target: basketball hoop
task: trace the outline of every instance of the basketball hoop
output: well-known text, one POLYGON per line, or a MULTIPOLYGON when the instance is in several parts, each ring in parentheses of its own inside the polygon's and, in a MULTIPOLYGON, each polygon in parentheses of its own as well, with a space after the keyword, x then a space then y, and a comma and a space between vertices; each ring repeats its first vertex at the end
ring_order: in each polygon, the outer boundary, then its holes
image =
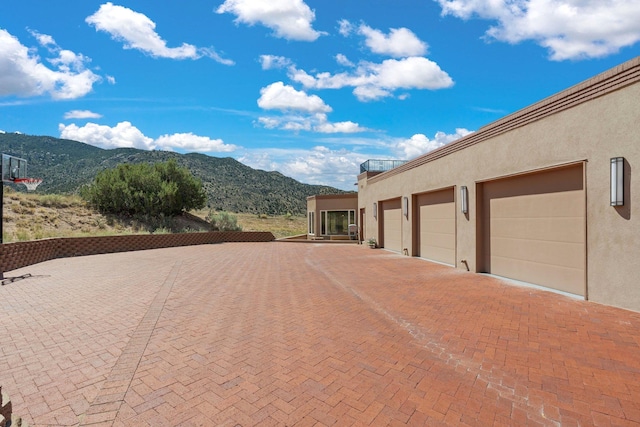
POLYGON ((24 184, 26 187, 28 191, 35 191, 37 187, 41 184, 43 180, 38 178, 19 178, 12 181, 19 184, 24 184))

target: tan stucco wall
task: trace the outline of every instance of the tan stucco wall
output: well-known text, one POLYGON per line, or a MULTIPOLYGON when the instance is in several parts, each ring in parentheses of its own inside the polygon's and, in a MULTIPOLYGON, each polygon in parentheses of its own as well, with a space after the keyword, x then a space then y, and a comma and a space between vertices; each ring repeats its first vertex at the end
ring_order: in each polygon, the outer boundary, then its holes
POLYGON ((325 210, 357 210, 358 204, 358 194, 350 194, 349 197, 332 197, 328 196, 325 198, 324 196, 320 197, 316 197, 316 205, 315 210, 318 212, 325 210))
MULTIPOLYGON (((640 286, 637 282, 636 264, 640 254, 640 188, 633 178, 634 168, 640 167, 640 82, 620 84, 621 79, 615 79, 618 70, 612 70, 605 77, 618 83, 613 92, 600 96, 584 91, 592 82, 588 81, 579 88, 573 88, 528 108, 529 121, 523 126, 505 130, 503 123, 522 114, 516 113, 442 149, 444 154, 429 154, 397 169, 368 179, 363 175, 359 176, 359 207, 366 209, 366 238, 377 237, 378 224, 370 213, 374 202, 406 196, 412 204, 414 194, 455 186, 457 239, 456 250, 456 267, 464 268, 460 260, 467 260, 471 271, 476 271, 476 183, 585 160, 587 229, 587 292, 590 300, 640 311, 640 286), (619 156, 626 158, 627 188, 625 206, 617 208, 609 206, 609 158, 619 156), (459 187, 464 185, 469 189, 469 214, 461 214, 459 206, 459 187), (547 116, 537 120, 535 113, 545 109, 547 116), (586 93, 581 101, 576 101, 576 94, 586 93), (570 103, 570 108, 562 110, 562 102, 570 103), (455 144, 466 147, 455 152, 455 144), (483 141, 471 144, 482 136, 483 141)), ((403 216, 402 233, 403 246, 414 254, 411 219, 403 216)), ((627 73, 629 68, 640 68, 640 57, 619 69, 627 73)), ((599 76, 592 81, 602 81, 604 77, 599 76)))

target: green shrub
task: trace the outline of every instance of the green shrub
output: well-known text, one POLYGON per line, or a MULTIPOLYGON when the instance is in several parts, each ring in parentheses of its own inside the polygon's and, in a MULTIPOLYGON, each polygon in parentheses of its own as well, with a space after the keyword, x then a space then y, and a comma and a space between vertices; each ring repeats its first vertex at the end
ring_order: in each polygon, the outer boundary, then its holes
POLYGON ((225 212, 217 212, 219 213, 210 212, 208 216, 207 215, 207 220, 211 225, 214 230, 223 231, 242 231, 242 227, 237 224, 237 217, 231 213, 225 212))
POLYGON ((187 169, 178 166, 174 159, 166 162, 153 164, 144 163, 138 164, 122 164, 113 169, 108 169, 100 172, 96 177, 92 185, 84 188, 81 192, 82 196, 93 206, 101 212, 106 213, 153 217, 167 216, 171 217, 179 214, 184 210, 198 209, 204 207, 207 199, 201 181, 193 177, 187 169))

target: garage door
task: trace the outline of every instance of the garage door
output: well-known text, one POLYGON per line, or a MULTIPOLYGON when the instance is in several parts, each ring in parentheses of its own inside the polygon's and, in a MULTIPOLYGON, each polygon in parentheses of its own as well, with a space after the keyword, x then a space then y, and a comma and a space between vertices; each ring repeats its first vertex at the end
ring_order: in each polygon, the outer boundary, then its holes
POLYGON ((483 192, 484 226, 484 249, 488 255, 486 269, 490 273, 539 285, 578 295, 585 295, 586 290, 585 273, 586 258, 585 231, 585 197, 582 164, 576 166, 511 178, 484 184, 483 192))
POLYGON ((452 265, 455 265, 455 244, 456 240, 455 227, 455 212, 454 189, 448 189, 441 191, 419 195, 416 200, 418 205, 418 218, 415 219, 418 223, 419 237, 418 248, 420 257, 452 265))
POLYGON ((400 198, 396 200, 382 202, 383 214, 383 239, 382 246, 387 249, 400 252, 402 249, 402 215, 400 198))

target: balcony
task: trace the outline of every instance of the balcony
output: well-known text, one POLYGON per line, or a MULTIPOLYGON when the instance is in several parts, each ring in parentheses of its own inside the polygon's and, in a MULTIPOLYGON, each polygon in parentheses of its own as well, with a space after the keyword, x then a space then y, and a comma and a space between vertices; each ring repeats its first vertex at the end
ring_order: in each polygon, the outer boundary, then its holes
POLYGON ((406 160, 367 160, 360 165, 360 173, 369 172, 382 172, 387 171, 394 168, 406 163, 406 160))

